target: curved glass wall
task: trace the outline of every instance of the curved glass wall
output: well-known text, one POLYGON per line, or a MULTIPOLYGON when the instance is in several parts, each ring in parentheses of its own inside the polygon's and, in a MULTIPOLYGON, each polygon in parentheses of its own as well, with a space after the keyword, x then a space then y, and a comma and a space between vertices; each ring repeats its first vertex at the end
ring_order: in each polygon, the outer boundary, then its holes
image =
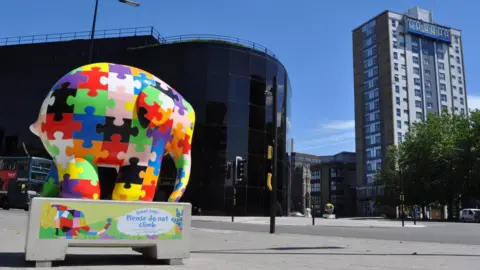
MULTIPOLYGON (((246 180, 237 185, 237 215, 269 215, 269 193, 266 186, 267 161, 266 157, 267 145, 273 143, 273 114, 271 100, 265 93, 269 89, 277 92, 278 163, 277 169, 278 183, 278 204, 284 214, 288 211, 290 148, 290 132, 289 125, 291 90, 286 70, 280 62, 272 57, 237 45, 208 42, 190 42, 169 44, 126 50, 112 50, 116 43, 112 41, 103 47, 101 39, 97 44, 100 61, 115 62, 135 66, 153 73, 179 91, 192 105, 196 112, 197 121, 192 144, 192 172, 189 187, 182 200, 192 202, 193 206, 202 209, 203 214, 230 214, 232 207, 232 182, 226 180, 225 164, 227 160, 234 160, 236 156, 242 156, 248 160, 246 168, 246 180)), ((28 131, 28 127, 35 119, 39 107, 38 100, 42 99, 55 81, 73 68, 82 64, 82 59, 73 57, 89 47, 79 43, 57 43, 48 45, 36 44, 9 50, 8 55, 29 55, 28 59, 11 59, 12 63, 16 61, 33 61, 31 67, 19 66, 17 70, 3 68, 7 79, 4 85, 7 89, 16 89, 8 100, 22 100, 22 104, 28 103, 19 114, 15 122, 3 118, 0 122, 0 139, 4 133, 8 143, 0 147, 1 152, 5 155, 22 154, 20 143, 25 141, 30 151, 36 151, 40 156, 43 152, 40 141, 28 131), (35 92, 27 84, 24 89, 17 83, 21 78, 27 77, 37 82, 35 92), (37 46, 43 46, 42 54, 37 61, 32 52, 39 50, 37 46), (24 100, 24 91, 34 92, 29 100, 24 100), (49 69, 34 68, 41 65, 49 69)), ((163 200, 174 182, 175 174, 173 161, 164 159, 159 183, 167 188, 160 193, 158 200, 163 200)), ((10 114, 18 110, 15 101, 2 105, 2 112, 10 114)), ((108 177, 114 178, 113 174, 108 177)))

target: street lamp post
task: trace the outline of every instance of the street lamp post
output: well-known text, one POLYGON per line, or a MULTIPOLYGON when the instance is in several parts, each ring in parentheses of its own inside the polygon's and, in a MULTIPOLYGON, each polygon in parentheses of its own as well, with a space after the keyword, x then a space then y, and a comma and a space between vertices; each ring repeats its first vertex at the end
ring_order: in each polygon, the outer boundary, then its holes
POLYGON ((400 171, 401 183, 401 193, 400 197, 401 203, 401 213, 402 223, 402 227, 404 227, 405 216, 404 205, 404 176, 402 171, 400 171))
MULTIPOLYGON (((98 8, 99 0, 95 0, 94 16, 93 17, 92 29, 90 39, 89 61, 89 63, 92 63, 93 59, 94 39, 94 35, 95 31, 97 14, 98 8)), ((119 0, 119 2, 135 7, 137 7, 141 4, 139 3, 134 1, 128 0, 119 0)))
POLYGON ((273 157, 272 180, 272 189, 270 199, 270 234, 274 234, 275 232, 276 205, 277 189, 277 156, 277 123, 277 79, 278 78, 274 77, 274 81, 271 90, 264 91, 266 96, 272 96, 272 102, 273 120, 272 118, 273 126, 273 149, 272 153, 273 157))
POLYGON ((90 41, 89 59, 89 63, 92 63, 93 59, 94 38, 94 36, 96 24, 97 13, 99 0, 96 0, 95 3, 94 13, 92 27, 90 41))

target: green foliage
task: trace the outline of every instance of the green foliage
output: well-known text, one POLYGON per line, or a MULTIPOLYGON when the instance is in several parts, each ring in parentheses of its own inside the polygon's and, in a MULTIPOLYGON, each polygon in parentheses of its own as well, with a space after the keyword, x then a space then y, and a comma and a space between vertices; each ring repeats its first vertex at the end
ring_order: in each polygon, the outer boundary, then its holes
POLYGON ((405 205, 423 205, 431 203, 438 203, 451 205, 459 197, 465 198, 480 199, 480 111, 472 111, 468 117, 464 116, 454 115, 444 112, 439 116, 432 114, 428 115, 426 122, 416 122, 410 128, 409 132, 405 134, 403 142, 396 146, 392 146, 388 149, 383 168, 377 172, 375 181, 377 185, 385 186, 385 195, 377 197, 377 204, 398 205, 401 189, 405 195, 405 205))

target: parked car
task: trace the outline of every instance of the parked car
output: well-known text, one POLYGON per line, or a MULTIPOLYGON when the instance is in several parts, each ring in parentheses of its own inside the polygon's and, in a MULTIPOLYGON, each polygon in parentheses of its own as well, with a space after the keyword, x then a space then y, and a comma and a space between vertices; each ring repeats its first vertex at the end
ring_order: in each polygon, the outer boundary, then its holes
POLYGON ((460 211, 460 220, 464 222, 480 222, 480 209, 468 208, 470 209, 464 209, 460 211))

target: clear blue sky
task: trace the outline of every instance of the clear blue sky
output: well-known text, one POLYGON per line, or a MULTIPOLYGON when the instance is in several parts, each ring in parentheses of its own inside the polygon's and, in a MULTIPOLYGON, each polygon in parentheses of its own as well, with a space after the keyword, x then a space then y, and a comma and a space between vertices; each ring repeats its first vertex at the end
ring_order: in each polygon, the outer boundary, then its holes
MULTIPOLYGON (((216 34, 233 36, 250 40, 263 45, 275 52, 288 70, 293 89, 292 112, 292 126, 296 151, 322 155, 355 150, 353 123, 354 115, 353 92, 352 50, 351 31, 363 22, 387 9, 398 12, 406 12, 408 8, 416 6, 433 10, 435 22, 463 30, 468 96, 471 107, 480 107, 480 52, 480 31, 478 17, 480 2, 469 0, 425 0, 421 1, 405 0, 332 1, 316 0, 163 0, 138 0, 142 6, 135 8, 122 4, 115 0, 100 0, 97 29, 109 29, 148 26, 153 26, 164 36, 187 34, 216 34)), ((0 37, 90 30, 94 4, 94 0, 11 0, 0 2, 0 37)))

